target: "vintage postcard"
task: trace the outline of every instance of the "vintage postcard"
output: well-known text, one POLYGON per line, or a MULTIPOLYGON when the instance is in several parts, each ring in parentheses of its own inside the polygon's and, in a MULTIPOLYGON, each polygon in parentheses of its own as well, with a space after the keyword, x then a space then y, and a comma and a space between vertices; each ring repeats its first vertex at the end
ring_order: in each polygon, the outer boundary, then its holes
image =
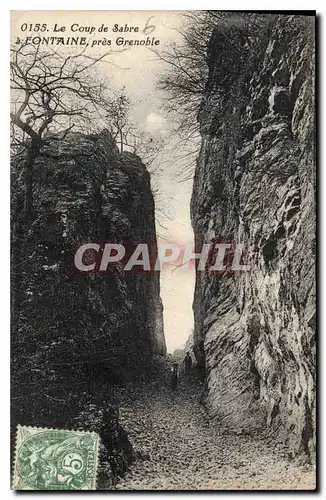
POLYGON ((118 490, 133 491, 316 490, 316 302, 315 261, 316 249, 315 12, 185 11, 74 11, 11 11, 11 19, 11 333, 11 488, 15 490, 118 490))

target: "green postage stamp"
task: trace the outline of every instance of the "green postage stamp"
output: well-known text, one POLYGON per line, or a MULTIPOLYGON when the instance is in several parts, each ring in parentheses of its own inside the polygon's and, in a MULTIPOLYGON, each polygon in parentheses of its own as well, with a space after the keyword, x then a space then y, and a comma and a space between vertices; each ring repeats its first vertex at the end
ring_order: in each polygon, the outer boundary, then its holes
POLYGON ((63 430, 18 426, 17 431, 16 450, 13 481, 13 490, 96 490, 96 485, 99 442, 99 435, 93 432, 63 430))

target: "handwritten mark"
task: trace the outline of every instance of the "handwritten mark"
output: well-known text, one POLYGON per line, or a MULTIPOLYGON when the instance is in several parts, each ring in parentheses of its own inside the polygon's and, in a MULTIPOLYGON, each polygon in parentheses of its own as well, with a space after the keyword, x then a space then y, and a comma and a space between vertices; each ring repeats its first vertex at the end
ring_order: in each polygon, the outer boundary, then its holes
POLYGON ((146 22, 144 29, 142 31, 145 35, 149 35, 155 31, 156 27, 155 25, 149 25, 149 22, 156 16, 152 15, 154 16, 149 17, 147 21, 146 22))

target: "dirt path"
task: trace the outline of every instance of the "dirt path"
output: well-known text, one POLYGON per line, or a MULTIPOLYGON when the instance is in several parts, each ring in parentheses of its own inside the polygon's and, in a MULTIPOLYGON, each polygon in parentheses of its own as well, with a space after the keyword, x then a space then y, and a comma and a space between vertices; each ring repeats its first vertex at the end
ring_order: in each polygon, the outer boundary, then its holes
POLYGON ((182 383, 175 394, 167 387, 145 387, 134 400, 125 401, 121 409, 121 423, 127 431, 136 450, 141 451, 141 456, 131 467, 125 477, 118 482, 114 489, 121 490, 207 490, 224 489, 228 490, 247 489, 315 489, 314 471, 312 466, 300 465, 297 461, 289 460, 285 451, 270 438, 266 441, 258 440, 246 435, 224 435, 219 432, 218 426, 210 424, 199 401, 200 391, 195 385, 182 383))

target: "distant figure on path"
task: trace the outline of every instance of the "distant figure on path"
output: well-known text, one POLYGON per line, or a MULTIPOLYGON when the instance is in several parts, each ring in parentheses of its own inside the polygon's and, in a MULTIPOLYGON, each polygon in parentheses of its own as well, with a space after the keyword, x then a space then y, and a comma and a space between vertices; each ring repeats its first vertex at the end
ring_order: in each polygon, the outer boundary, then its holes
POLYGON ((174 392, 177 388, 178 378, 178 365, 177 363, 173 363, 173 366, 171 376, 171 388, 174 392))
POLYGON ((192 365, 192 360, 189 354, 189 352, 188 351, 184 359, 185 371, 185 375, 188 377, 191 371, 192 365))

